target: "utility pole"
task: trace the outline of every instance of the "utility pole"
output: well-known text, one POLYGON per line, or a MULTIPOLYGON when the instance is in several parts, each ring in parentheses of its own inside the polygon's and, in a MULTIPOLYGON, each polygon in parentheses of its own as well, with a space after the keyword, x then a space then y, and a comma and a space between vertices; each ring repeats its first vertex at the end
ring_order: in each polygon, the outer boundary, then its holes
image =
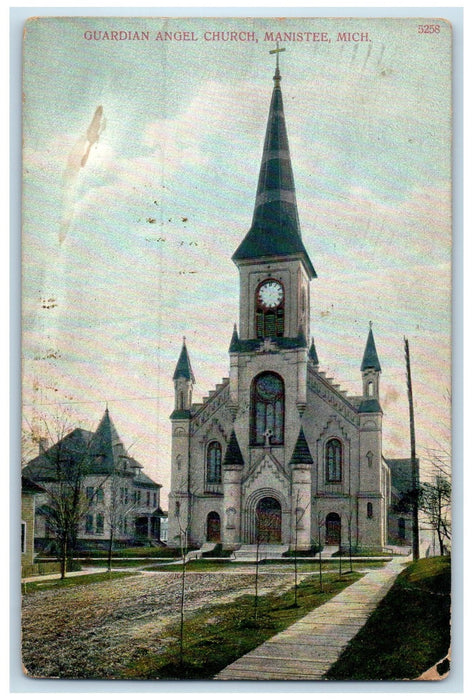
POLYGON ((411 455, 412 502, 412 527, 413 549, 413 560, 419 560, 419 525, 418 512, 419 490, 419 479, 416 455, 415 433, 414 414, 410 362, 409 346, 408 339, 404 337, 407 380, 407 388, 409 407, 410 431, 411 455))

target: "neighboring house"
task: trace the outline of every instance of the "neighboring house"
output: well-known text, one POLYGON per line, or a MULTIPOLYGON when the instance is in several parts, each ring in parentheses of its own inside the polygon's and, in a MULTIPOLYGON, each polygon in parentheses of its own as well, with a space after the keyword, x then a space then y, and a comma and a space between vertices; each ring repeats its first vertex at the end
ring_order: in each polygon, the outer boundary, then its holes
MULTIPOLYGON (((412 489, 412 467, 411 458, 406 459, 385 459, 391 471, 391 488, 392 492, 391 501, 388 518, 388 540, 389 544, 401 546, 412 546, 412 505, 411 501, 412 489)), ((419 469, 419 462, 417 459, 417 469, 419 469)))
POLYGON ((232 258, 240 274, 239 328, 235 325, 229 348, 229 375, 198 405, 191 400, 195 379, 185 340, 174 372, 175 408, 171 416, 172 435, 171 490, 169 497, 169 545, 174 545, 185 530, 190 544, 221 540, 228 549, 261 541, 309 548, 322 532, 322 544, 382 548, 387 544, 391 478, 389 464, 381 457, 383 412, 379 401, 381 368, 370 323, 365 349, 359 348, 361 363, 360 396, 350 396, 320 369, 314 340, 308 342, 310 331, 310 282, 317 276, 302 239, 283 106, 279 69, 276 70, 252 224, 232 258))
POLYGON ((44 489, 26 477, 22 475, 21 502, 21 554, 22 576, 28 573, 33 564, 35 555, 34 548, 35 526, 35 500, 39 494, 44 493, 44 489))
POLYGON ((143 467, 128 454, 106 409, 105 413, 96 431, 92 432, 77 428, 48 448, 41 442, 39 455, 30 461, 24 469, 23 474, 43 487, 44 492, 38 500, 36 512, 37 518, 36 540, 39 547, 44 548, 51 546, 55 536, 52 520, 48 515, 52 503, 60 493, 60 483, 68 485, 68 480, 80 480, 81 503, 80 507, 81 515, 77 533, 77 543, 82 546, 103 546, 109 540, 112 529, 115 543, 148 543, 160 541, 160 521, 163 515, 160 505, 160 485, 148 477, 143 471, 143 467))

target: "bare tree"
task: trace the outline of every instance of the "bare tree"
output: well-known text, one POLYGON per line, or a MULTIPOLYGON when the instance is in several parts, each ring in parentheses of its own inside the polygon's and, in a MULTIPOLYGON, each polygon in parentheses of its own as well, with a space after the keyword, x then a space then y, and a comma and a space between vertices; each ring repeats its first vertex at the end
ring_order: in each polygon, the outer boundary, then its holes
POLYGON ((444 474, 440 472, 436 473, 430 482, 422 482, 420 490, 419 507, 426 517, 429 524, 436 534, 439 543, 440 553, 442 556, 447 552, 446 542, 451 540, 451 480, 444 474))
POLYGON ((124 525, 137 508, 129 491, 129 486, 130 480, 123 478, 123 474, 114 466, 112 474, 107 478, 109 483, 109 496, 106 501, 105 510, 106 524, 107 522, 109 533, 107 563, 108 572, 112 570, 112 556, 114 544, 117 536, 124 529, 124 525))
POLYGON ((294 516, 294 526, 295 530, 294 537, 294 558, 293 556, 294 564, 294 607, 298 607, 298 560, 297 556, 298 544, 298 531, 304 515, 309 505, 310 501, 307 504, 304 509, 300 505, 300 491, 298 491, 296 499, 296 506, 294 516))
POLYGON ((319 589, 321 593, 323 591, 322 580, 322 541, 321 534, 322 528, 324 524, 324 519, 321 511, 319 511, 317 517, 318 537, 319 559, 319 589))
POLYGON ((183 662, 183 651, 184 629, 185 595, 187 557, 188 549, 188 540, 190 528, 190 504, 188 504, 187 511, 187 518, 185 522, 182 521, 180 510, 176 513, 179 528, 179 532, 176 536, 180 550, 182 559, 181 574, 181 581, 180 602, 179 606, 180 610, 180 623, 179 646, 179 665, 182 670, 183 662))
MULTIPOLYGON (((43 487, 47 495, 47 502, 43 509, 47 526, 54 537, 61 566, 61 578, 64 578, 75 548, 80 525, 90 504, 84 489, 84 481, 91 467, 89 451, 90 433, 79 429, 71 430, 71 420, 68 411, 63 411, 50 421, 41 416, 42 431, 53 447, 44 450, 35 460, 30 461, 26 468, 28 474, 43 487)), ((42 440, 37 436, 38 428, 36 427, 32 438, 40 444, 42 440)))

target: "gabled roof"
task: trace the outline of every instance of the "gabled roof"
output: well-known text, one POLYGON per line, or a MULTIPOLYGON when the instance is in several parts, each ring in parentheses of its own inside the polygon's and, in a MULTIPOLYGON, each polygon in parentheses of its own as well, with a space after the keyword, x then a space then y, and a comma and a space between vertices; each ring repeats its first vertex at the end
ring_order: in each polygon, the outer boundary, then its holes
POLYGON ((84 429, 76 428, 38 456, 29 461, 23 470, 22 475, 33 481, 55 481, 63 475, 79 468, 87 470, 90 462, 89 448, 93 433, 84 429))
POLYGON ((373 334, 372 329, 370 324, 370 328, 365 349, 361 366, 361 370, 362 372, 368 369, 373 369, 376 371, 381 371, 381 368, 377 353, 373 334))
POLYGON ((108 475, 117 471, 133 474, 131 470, 143 468, 141 464, 129 456, 106 409, 104 414, 95 432, 77 428, 66 435, 56 443, 29 462, 23 470, 22 475, 34 481, 41 483, 47 481, 65 480, 76 475, 108 475))
POLYGON ((162 485, 152 480, 152 479, 142 472, 139 472, 133 479, 133 483, 139 486, 157 489, 161 488, 162 485))
POLYGON ((176 367, 173 377, 173 380, 182 377, 195 383, 195 378, 192 369, 184 338, 182 347, 181 351, 176 367))
POLYGON ((301 427, 289 464, 295 465, 298 464, 313 464, 314 462, 308 445, 302 427, 301 427))
POLYGON ((233 261, 254 260, 265 258, 295 256, 303 261, 311 278, 317 276, 301 237, 294 182, 284 115, 279 69, 277 69, 270 107, 259 177, 252 224, 246 236, 232 257, 233 261))

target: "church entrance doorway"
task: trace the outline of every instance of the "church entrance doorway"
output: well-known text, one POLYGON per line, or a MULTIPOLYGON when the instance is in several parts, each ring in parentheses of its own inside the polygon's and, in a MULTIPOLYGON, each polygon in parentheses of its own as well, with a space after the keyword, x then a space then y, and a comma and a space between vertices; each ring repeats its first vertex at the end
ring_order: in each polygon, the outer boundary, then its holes
POLYGON ((256 525, 257 541, 260 543, 281 544, 281 505, 277 499, 270 497, 264 497, 257 503, 256 510, 256 525))
POLYGON ((207 534, 206 536, 207 542, 220 542, 221 529, 220 526, 220 517, 218 513, 214 512, 210 512, 207 517, 207 534))
POLYGON ((326 538, 325 543, 330 546, 339 545, 341 541, 341 519, 339 514, 332 512, 327 515, 326 522, 326 538))

